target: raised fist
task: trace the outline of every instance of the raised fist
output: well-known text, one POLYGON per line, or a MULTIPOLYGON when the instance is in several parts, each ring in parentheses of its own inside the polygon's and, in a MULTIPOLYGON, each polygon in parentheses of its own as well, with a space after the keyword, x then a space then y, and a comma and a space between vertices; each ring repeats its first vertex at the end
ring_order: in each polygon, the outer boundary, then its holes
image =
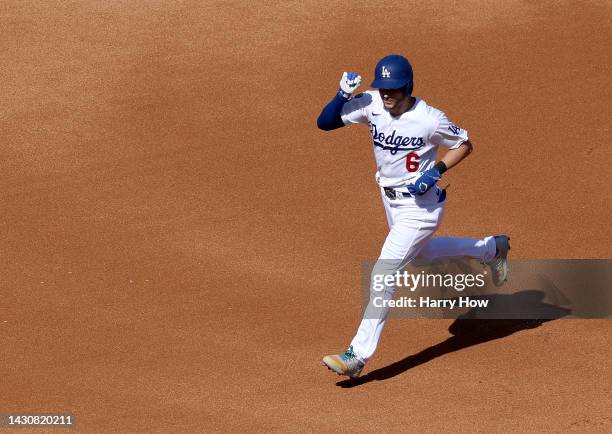
POLYGON ((361 83, 362 78, 358 73, 352 72, 344 72, 340 81, 340 89, 339 91, 344 98, 350 98, 353 93, 361 83))

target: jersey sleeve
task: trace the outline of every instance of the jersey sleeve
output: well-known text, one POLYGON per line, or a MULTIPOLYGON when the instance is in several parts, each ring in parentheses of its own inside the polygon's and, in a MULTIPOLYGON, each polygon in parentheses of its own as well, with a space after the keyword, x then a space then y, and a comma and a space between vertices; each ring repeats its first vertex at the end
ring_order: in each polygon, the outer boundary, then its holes
POLYGON ((436 125, 430 137, 430 141, 434 144, 439 146, 443 146, 450 149, 455 149, 468 140, 468 136, 467 131, 452 123, 443 112, 436 110, 436 125))
POLYGON ((368 108, 372 101, 372 97, 366 91, 356 96, 344 104, 341 113, 341 118, 345 125, 364 123, 368 123, 368 108))

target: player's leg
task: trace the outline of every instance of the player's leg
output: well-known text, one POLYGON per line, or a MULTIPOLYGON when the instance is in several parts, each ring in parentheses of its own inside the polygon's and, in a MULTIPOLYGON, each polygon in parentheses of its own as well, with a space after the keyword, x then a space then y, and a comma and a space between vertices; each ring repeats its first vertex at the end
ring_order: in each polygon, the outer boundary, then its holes
POLYGON ((456 257, 465 257, 476 258, 483 262, 491 260, 496 255, 496 246, 494 236, 489 236, 482 239, 468 238, 440 237, 431 238, 428 243, 424 246, 419 255, 419 261, 423 260, 428 262, 440 259, 456 257))
POLYGON ((395 284, 385 285, 383 276, 392 275, 401 270, 417 256, 422 248, 426 246, 440 223, 444 207, 440 207, 432 211, 426 211, 421 208, 402 207, 393 209, 393 224, 383 246, 380 257, 372 271, 370 293, 370 300, 356 334, 351 343, 354 352, 359 359, 365 363, 371 358, 375 351, 390 310, 384 302, 392 299, 396 288, 395 284))
POLYGON ((425 264, 435 261, 458 257, 474 258, 488 265, 491 269, 492 280, 496 286, 500 286, 506 281, 509 269, 507 262, 507 255, 510 248, 509 243, 509 238, 504 235, 497 236, 489 236, 482 239, 466 238, 441 237, 431 238, 427 244, 421 250, 418 257, 414 263, 425 264))
POLYGON ((387 199, 383 197, 383 201, 390 226, 390 231, 385 241, 379 258, 372 272, 370 290, 370 300, 356 334, 345 354, 337 354, 324 357, 323 362, 328 368, 340 374, 348 375, 352 378, 358 377, 366 363, 374 354, 387 318, 389 311, 388 305, 379 302, 392 299, 395 291, 395 285, 384 285, 380 287, 375 280, 377 276, 393 275, 397 271, 401 270, 418 255, 421 248, 425 246, 441 222, 444 206, 440 204, 432 209, 425 209, 414 205, 410 206, 392 207, 387 199))
MULTIPOLYGON (((336 354, 325 356, 322 361, 328 368, 341 375, 347 375, 354 378, 359 376, 365 364, 362 354, 366 354, 371 351, 361 351, 359 355, 355 354, 353 344, 342 354, 336 354)), ((357 333, 365 343, 362 346, 368 347, 372 345, 366 342, 374 338, 377 343, 384 324, 385 314, 383 320, 383 324, 376 330, 376 321, 363 321, 357 333)), ((385 196, 383 189, 381 189, 381 197, 390 231, 387 239, 388 241, 392 233, 397 234, 392 237, 400 237, 399 225, 393 232, 394 221, 398 220, 398 214, 397 207, 391 207, 389 200, 385 196)), ((386 263, 379 260, 376 264, 379 268, 386 263)), ((370 313, 364 315, 364 319, 373 315, 370 313)), ((383 246, 383 253, 387 249, 383 246)), ((370 297, 370 305, 372 302, 372 297, 370 297)), ((403 255, 400 260, 403 260, 403 255)), ((372 292, 372 287, 369 291, 372 292)), ((360 344, 357 344, 358 349, 360 344)))

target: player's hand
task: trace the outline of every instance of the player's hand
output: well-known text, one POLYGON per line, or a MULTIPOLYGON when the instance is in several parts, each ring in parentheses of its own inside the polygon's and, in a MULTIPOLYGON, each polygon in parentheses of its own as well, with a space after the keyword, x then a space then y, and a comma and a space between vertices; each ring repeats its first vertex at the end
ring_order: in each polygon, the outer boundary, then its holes
POLYGON ((433 168, 423 172, 416 180, 414 183, 407 186, 409 192, 413 195, 423 195, 431 188, 435 185, 437 181, 441 179, 441 175, 438 169, 433 168))
POLYGON ((344 72, 342 77, 340 81, 340 89, 339 91, 344 98, 350 98, 353 93, 361 83, 362 79, 358 73, 352 72, 344 72))

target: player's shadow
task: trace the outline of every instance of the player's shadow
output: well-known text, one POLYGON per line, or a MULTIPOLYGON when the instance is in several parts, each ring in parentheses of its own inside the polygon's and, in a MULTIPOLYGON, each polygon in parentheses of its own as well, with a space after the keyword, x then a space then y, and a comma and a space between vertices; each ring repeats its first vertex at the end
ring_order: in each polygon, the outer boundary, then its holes
POLYGON ((489 299, 489 304, 486 309, 474 308, 459 317, 450 325, 449 332, 453 335, 444 341, 382 368, 377 369, 357 379, 340 381, 335 385, 346 388, 355 387, 373 381, 381 381, 394 377, 443 355, 469 347, 493 340, 503 338, 519 331, 539 327, 545 322, 561 318, 570 314, 572 310, 542 302, 545 294, 538 290, 525 290, 511 295, 497 294, 475 297, 471 299, 489 299))

